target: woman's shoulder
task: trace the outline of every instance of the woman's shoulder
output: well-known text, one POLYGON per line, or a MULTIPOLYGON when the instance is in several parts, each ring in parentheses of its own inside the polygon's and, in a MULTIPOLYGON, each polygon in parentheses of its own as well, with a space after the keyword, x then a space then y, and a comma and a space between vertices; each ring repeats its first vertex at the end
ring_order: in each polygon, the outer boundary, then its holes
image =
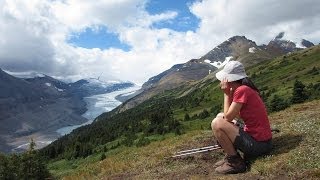
POLYGON ((241 91, 245 91, 252 90, 252 88, 249 88, 251 87, 244 85, 242 85, 238 87, 237 90, 241 91))
POLYGON ((250 87, 245 85, 243 85, 239 86, 236 90, 236 92, 240 92, 249 93, 255 92, 255 90, 250 87))

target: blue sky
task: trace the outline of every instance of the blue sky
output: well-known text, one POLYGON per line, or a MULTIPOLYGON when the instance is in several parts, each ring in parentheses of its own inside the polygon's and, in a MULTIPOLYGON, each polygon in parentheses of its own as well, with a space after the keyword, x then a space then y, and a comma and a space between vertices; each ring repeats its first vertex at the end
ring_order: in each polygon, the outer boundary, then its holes
POLYGON ((112 48, 116 48, 121 49, 125 51, 129 51, 130 50, 130 46, 120 41, 117 34, 112 32, 108 31, 107 27, 103 26, 98 27, 100 28, 94 29, 90 28, 86 28, 83 32, 79 33, 73 33, 68 41, 68 43, 73 44, 71 45, 90 49, 95 48, 105 49, 112 48))
POLYGON ((178 15, 174 20, 167 22, 168 21, 157 23, 153 26, 156 28, 168 28, 172 29, 176 31, 183 32, 191 30, 191 31, 195 31, 198 26, 199 22, 199 19, 191 13, 188 6, 195 1, 189 0, 179 0, 175 1, 169 0, 151 0, 147 5, 146 10, 151 14, 159 14, 166 11, 175 11, 179 14, 178 15))
MULTIPOLYGON (((154 15, 159 14, 166 12, 171 11, 177 12, 177 17, 171 20, 167 21, 162 21, 154 23, 151 27, 156 29, 167 28, 179 32, 194 31, 198 28, 200 20, 194 15, 189 11, 189 5, 196 0, 179 0, 175 1, 169 0, 149 0, 146 5, 146 10, 150 15, 154 15)), ((125 51, 130 51, 131 47, 127 44, 119 40, 118 34, 110 31, 105 26, 101 26, 95 29, 87 28, 83 31, 79 33, 73 33, 67 41, 74 46, 76 46, 90 49, 95 48, 106 49, 110 48, 114 48, 121 49, 125 51)))

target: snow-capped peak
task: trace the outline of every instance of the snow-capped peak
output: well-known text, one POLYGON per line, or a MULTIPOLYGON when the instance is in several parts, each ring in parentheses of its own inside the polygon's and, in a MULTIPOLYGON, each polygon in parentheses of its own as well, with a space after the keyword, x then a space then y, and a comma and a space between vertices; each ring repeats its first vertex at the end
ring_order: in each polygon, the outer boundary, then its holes
POLYGON ((315 45, 311 42, 307 40, 298 38, 296 37, 290 39, 286 39, 284 38, 285 34, 285 32, 281 32, 270 42, 275 42, 283 48, 308 48, 313 46, 315 45))
POLYGON ((18 78, 30 78, 45 77, 46 75, 44 74, 32 71, 22 72, 14 72, 6 70, 3 70, 7 73, 18 78))

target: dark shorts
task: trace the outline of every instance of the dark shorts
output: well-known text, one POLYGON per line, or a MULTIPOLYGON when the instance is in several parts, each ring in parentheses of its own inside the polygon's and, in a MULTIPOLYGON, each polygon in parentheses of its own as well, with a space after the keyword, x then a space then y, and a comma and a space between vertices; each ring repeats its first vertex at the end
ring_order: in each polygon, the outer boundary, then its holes
POLYGON ((234 143, 235 148, 238 149, 244 153, 245 158, 253 158, 269 153, 272 149, 272 140, 264 141, 257 141, 252 138, 248 133, 244 132, 242 128, 240 128, 239 131, 239 136, 236 137, 234 143))

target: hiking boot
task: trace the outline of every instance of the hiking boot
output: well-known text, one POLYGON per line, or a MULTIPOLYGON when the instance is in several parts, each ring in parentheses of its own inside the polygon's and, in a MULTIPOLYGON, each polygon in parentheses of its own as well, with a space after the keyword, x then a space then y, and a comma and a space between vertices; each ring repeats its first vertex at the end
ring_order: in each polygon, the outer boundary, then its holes
POLYGON ((232 174, 241 173, 246 171, 246 167, 245 162, 237 153, 237 155, 229 156, 229 154, 226 158, 226 161, 220 166, 215 169, 216 172, 222 174, 232 174))
MULTIPOLYGON (((226 161, 227 163, 227 157, 228 157, 226 153, 224 157, 224 158, 219 161, 217 161, 214 165, 214 167, 222 166, 226 161)), ((240 156, 240 155, 237 151, 237 155, 240 156)))
POLYGON ((224 155, 226 156, 222 159, 218 161, 214 164, 214 167, 222 166, 227 160, 227 155, 224 155))

